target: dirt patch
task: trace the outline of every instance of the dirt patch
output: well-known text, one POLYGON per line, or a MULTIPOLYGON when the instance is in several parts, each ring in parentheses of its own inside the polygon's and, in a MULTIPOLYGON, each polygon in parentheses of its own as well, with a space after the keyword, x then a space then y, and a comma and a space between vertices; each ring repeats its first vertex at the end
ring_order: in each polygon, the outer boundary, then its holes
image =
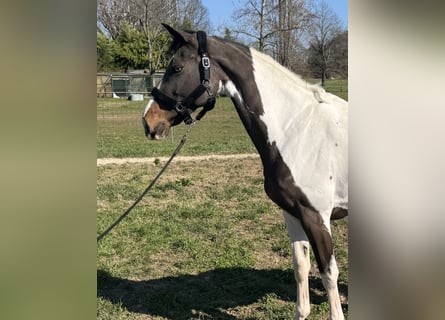
POLYGON ((104 115, 99 115, 97 116, 97 120, 109 121, 113 121, 120 120, 118 121, 130 120, 135 121, 135 120, 139 121, 139 120, 136 116, 132 115, 124 114, 108 114, 104 115))
MULTIPOLYGON (((213 155, 191 156, 179 156, 175 157, 174 161, 179 162, 199 161, 210 160, 238 159, 255 158, 259 158, 259 154, 229 154, 227 155, 213 155)), ((121 165, 129 163, 154 163, 155 161, 166 162, 170 157, 145 157, 143 158, 103 158, 97 159, 97 166, 109 165, 112 164, 121 165)))

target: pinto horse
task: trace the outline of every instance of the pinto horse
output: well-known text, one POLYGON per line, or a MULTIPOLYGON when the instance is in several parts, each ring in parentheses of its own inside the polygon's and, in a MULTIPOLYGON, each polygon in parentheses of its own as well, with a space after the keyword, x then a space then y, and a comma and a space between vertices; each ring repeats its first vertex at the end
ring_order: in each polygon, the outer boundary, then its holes
POLYGON ((337 284, 339 272, 334 255, 331 233, 330 220, 342 218, 348 214, 348 103, 318 86, 308 84, 299 77, 279 64, 270 57, 255 50, 233 42, 214 37, 207 37, 203 31, 196 32, 177 30, 167 25, 163 25, 173 38, 172 49, 175 53, 168 66, 160 84, 152 93, 154 98, 149 101, 144 111, 142 120, 147 138, 160 139, 168 135, 170 128, 184 121, 190 123, 192 114, 200 105, 205 107, 196 118, 200 118, 214 106, 214 95, 224 92, 229 95, 242 121, 260 156, 264 168, 265 192, 282 210, 291 243, 295 278, 297 284, 296 319, 306 319, 310 312, 308 275, 310 270, 310 247, 312 247, 330 305, 330 319, 344 319, 337 284))

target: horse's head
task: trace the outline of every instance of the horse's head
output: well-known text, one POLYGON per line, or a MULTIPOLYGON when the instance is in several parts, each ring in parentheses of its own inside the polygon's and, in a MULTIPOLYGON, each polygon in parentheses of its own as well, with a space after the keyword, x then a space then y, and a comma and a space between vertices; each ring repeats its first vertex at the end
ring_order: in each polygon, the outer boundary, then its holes
POLYGON ((192 32, 176 30, 167 25, 163 25, 173 38, 173 42, 171 48, 175 52, 167 67, 159 86, 152 91, 153 99, 149 101, 142 118, 146 136, 153 139, 159 139, 168 135, 170 128, 184 121, 189 124, 192 120, 190 114, 195 111, 199 106, 205 107, 197 117, 198 120, 203 116, 205 112, 213 108, 215 102, 214 93, 218 92, 219 81, 217 76, 218 70, 213 67, 214 65, 207 52, 207 38, 205 32, 192 32), (212 75, 210 75, 210 65, 212 65, 212 75))

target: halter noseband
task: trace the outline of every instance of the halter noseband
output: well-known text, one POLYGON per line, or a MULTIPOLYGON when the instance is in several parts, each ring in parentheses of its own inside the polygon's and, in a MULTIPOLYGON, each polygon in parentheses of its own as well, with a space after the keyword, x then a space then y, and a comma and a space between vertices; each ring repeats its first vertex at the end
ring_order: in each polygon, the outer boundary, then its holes
POLYGON ((183 100, 177 100, 160 91, 157 87, 153 87, 151 94, 155 99, 168 107, 175 110, 178 114, 183 116, 185 124, 191 124, 193 121, 191 115, 198 106, 194 102, 206 91, 208 95, 207 101, 203 106, 203 111, 202 109, 195 119, 200 120, 206 113, 206 112, 214 108, 216 100, 210 89, 210 60, 207 51, 207 37, 205 31, 197 31, 198 49, 198 53, 201 57, 200 72, 200 84, 192 92, 192 93, 183 100))

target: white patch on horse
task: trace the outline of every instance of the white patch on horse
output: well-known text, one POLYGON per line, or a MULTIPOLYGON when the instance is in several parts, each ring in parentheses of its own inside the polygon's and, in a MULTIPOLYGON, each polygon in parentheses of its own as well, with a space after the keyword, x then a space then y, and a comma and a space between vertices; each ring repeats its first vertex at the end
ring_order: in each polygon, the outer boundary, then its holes
POLYGON ((344 319, 337 283, 339 272, 336 261, 334 255, 332 255, 330 261, 328 268, 326 273, 321 274, 322 282, 327 292, 329 304, 330 304, 330 312, 329 319, 342 320, 344 319))
POLYGON ((307 83, 298 76, 280 65, 268 56, 251 49, 251 53, 255 79, 261 98, 264 114, 259 117, 266 125, 269 144, 275 143, 284 161, 289 168, 295 182, 304 192, 313 206, 319 211, 323 218, 325 224, 329 224, 329 218, 333 207, 341 207, 347 209, 348 190, 347 185, 347 126, 347 102, 325 91, 321 88, 307 83))
POLYGON ((220 80, 219 79, 217 94, 218 95, 225 93, 225 87, 223 85, 222 81, 220 80))
POLYGON ((241 95, 233 82, 229 80, 230 81, 226 81, 223 85, 220 81, 220 85, 219 92, 221 89, 221 91, 226 93, 230 95, 232 98, 236 97, 241 101, 239 102, 243 102, 243 99, 241 95))
POLYGON ((310 305, 309 286, 308 277, 311 267, 309 250, 310 248, 310 243, 299 220, 290 214, 283 210, 282 212, 288 232, 288 235, 291 243, 294 268, 294 276, 296 280, 297 288, 296 311, 296 315, 295 319, 305 319, 310 313, 310 305))
MULTIPOLYGON (((144 111, 143 116, 144 118, 151 107, 153 102, 154 102, 154 100, 152 97, 147 104, 144 111)), ((160 89, 162 83, 162 79, 158 82, 157 88, 160 89)))
POLYGON ((150 99, 145 108, 143 115, 144 118, 151 107, 154 101, 153 99, 150 99))

